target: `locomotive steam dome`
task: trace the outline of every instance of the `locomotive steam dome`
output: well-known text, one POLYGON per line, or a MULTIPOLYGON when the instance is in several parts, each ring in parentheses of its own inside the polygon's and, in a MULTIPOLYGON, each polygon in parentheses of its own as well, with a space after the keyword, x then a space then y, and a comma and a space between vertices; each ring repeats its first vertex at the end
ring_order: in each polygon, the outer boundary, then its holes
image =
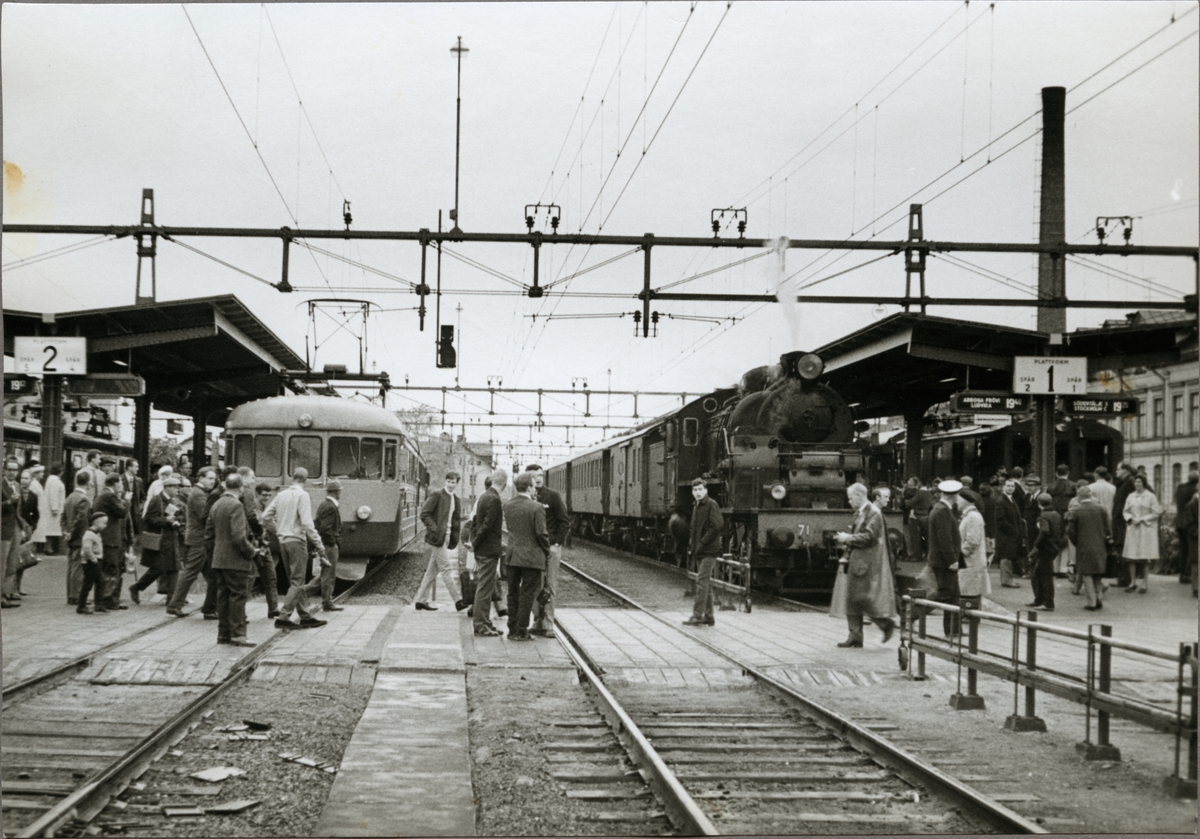
POLYGON ((844 400, 833 390, 814 381, 823 371, 823 361, 812 353, 793 352, 782 355, 778 367, 762 367, 749 371, 739 383, 739 390, 746 394, 731 414, 728 426, 734 431, 772 435, 791 443, 818 443, 834 440, 852 440, 853 417, 844 400))

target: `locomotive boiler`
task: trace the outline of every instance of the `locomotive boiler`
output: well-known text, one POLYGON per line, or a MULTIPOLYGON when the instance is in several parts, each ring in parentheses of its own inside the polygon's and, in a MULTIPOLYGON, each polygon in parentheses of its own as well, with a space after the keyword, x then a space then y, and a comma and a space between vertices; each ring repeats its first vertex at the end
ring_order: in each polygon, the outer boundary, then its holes
POLYGON ((795 597, 830 592, 837 569, 837 553, 831 535, 849 527, 852 516, 844 489, 857 480, 867 481, 869 463, 852 410, 838 393, 819 381, 825 367, 817 354, 794 352, 783 355, 778 365, 760 367, 745 373, 737 387, 714 391, 617 439, 608 441, 548 469, 548 482, 565 496, 575 533, 671 562, 682 563, 686 549, 686 525, 692 508, 691 481, 701 476, 722 510, 726 524, 724 551, 750 565, 754 587, 795 597))

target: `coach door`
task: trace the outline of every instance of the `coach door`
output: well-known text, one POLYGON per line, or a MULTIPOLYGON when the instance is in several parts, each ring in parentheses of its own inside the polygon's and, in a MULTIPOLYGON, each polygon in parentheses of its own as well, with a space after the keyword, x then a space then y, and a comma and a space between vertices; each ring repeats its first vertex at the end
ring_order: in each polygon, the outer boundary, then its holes
POLYGON ((627 515, 627 505, 629 466, 629 444, 625 443, 614 449, 612 458, 611 483, 610 499, 611 503, 611 515, 622 516, 627 515))
POLYGON ((626 511, 628 515, 635 517, 642 517, 645 500, 644 486, 646 482, 644 458, 643 438, 639 437, 633 441, 629 447, 627 481, 627 502, 626 511))

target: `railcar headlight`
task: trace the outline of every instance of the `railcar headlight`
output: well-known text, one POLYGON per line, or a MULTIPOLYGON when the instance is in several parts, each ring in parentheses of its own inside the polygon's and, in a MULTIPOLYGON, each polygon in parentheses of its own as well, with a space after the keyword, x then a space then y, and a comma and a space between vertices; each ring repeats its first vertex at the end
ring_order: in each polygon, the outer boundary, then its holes
POLYGON ((361 505, 356 511, 356 516, 360 521, 364 521, 368 520, 371 514, 371 508, 367 505, 361 505))
POLYGON ((810 381, 814 380, 822 374, 824 367, 824 363, 820 356, 813 353, 809 353, 802 356, 797 363, 797 371, 803 379, 810 381))
POLYGON ((781 501, 787 496, 787 487, 781 483, 777 483, 772 486, 770 491, 771 497, 777 501, 781 501))
POLYGON ((310 414, 304 413, 298 417, 298 425, 302 428, 306 429, 311 428, 313 424, 313 420, 310 414))

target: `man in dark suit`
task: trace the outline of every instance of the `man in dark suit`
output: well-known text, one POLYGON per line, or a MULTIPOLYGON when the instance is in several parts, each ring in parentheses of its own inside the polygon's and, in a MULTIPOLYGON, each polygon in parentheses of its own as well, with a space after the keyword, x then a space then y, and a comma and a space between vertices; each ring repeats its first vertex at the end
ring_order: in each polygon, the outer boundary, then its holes
POLYGON ((340 504, 341 484, 335 480, 330 480, 326 487, 326 497, 319 506, 314 516, 314 525, 324 545, 329 565, 322 566, 319 585, 324 611, 340 611, 345 609, 333 601, 336 572, 340 549, 340 537, 341 525, 340 504))
MULTIPOLYGON (((1116 482, 1116 490, 1114 495, 1112 508, 1110 512, 1114 550, 1120 555, 1123 551, 1127 529, 1127 523, 1124 517, 1124 508, 1129 495, 1135 491, 1134 480, 1135 471, 1130 464, 1123 462, 1117 467, 1116 482)), ((1127 562, 1121 562, 1117 582, 1118 586, 1125 587, 1131 583, 1127 562)))
POLYGON ((1020 513, 1013 498, 1016 487, 1016 481, 1010 478, 1004 481, 1002 491, 996 503, 996 544, 995 555, 999 562, 1001 573, 1001 586, 1019 589, 1014 573, 1019 558, 1023 555, 1022 524, 1020 513))
POLYGON ((127 542, 129 506, 119 495, 121 488, 121 475, 112 474, 105 477, 103 490, 97 496, 91 508, 92 513, 102 512, 108 517, 108 525, 100 534, 103 545, 103 558, 100 568, 100 574, 103 585, 103 597, 97 599, 97 603, 110 610, 127 609, 127 605, 120 603, 127 542))
POLYGON ((480 497, 476 507, 472 530, 472 541, 476 562, 476 591, 473 609, 473 628, 476 636, 493 637, 501 635, 490 620, 491 603, 496 585, 498 567, 502 551, 503 511, 500 493, 504 490, 508 482, 508 475, 503 469, 496 469, 491 476, 491 485, 480 497))
POLYGON ((692 512, 689 549, 697 564, 696 591, 692 616, 682 623, 692 626, 715 626, 711 580, 717 557, 721 552, 721 539, 724 527, 723 517, 716 502, 708 496, 707 487, 703 478, 697 478, 691 483, 695 504, 692 512))
POLYGON ((91 478, 87 471, 80 469, 75 476, 75 488, 65 501, 62 517, 63 537, 66 541, 68 553, 67 584, 67 604, 76 606, 84 575, 81 554, 83 536, 89 527, 90 511, 90 504, 87 493, 87 485, 91 478))
POLYGON ((126 470, 121 476, 121 495, 130 505, 130 527, 135 538, 143 529, 143 510, 146 500, 146 490, 144 482, 138 475, 139 467, 138 461, 130 457, 126 462, 126 470))
POLYGON ((203 575, 206 585, 206 593, 202 611, 206 614, 215 614, 217 585, 207 558, 204 541, 207 501, 216 484, 216 471, 211 467, 203 467, 199 471, 195 485, 189 489, 184 499, 185 511, 185 524, 183 546, 183 558, 173 592, 167 604, 167 613, 176 617, 185 617, 188 613, 184 611, 190 589, 198 575, 203 575))
POLYGON ((534 480, 531 473, 525 472, 515 477, 514 486, 517 495, 503 505, 503 511, 512 544, 512 554, 508 561, 508 639, 515 641, 528 641, 533 639, 528 630, 530 618, 536 595, 540 588, 549 553, 550 544, 544 507, 532 498, 534 480))
POLYGON ((456 471, 446 472, 443 490, 430 495, 420 512, 420 519, 425 529, 425 540, 432 548, 429 562, 415 598, 415 609, 420 610, 437 610, 427 602, 435 580, 440 573, 455 602, 455 608, 460 611, 468 605, 462 599, 459 581, 455 572, 455 557, 450 552, 457 548, 461 521, 461 500, 454 494, 461 476, 456 471))
POLYGON ((16 482, 20 468, 18 461, 14 459, 7 459, 4 464, 3 478, 0 482, 0 489, 3 495, 0 511, 0 589, 4 593, 0 605, 4 608, 16 607, 20 605, 15 598, 10 598, 8 589, 4 586, 8 578, 8 567, 10 553, 14 568, 17 561, 15 548, 19 541, 18 514, 21 500, 19 488, 16 482))
POLYGON ((925 537, 927 520, 932 504, 932 496, 929 490, 921 484, 920 478, 914 476, 909 478, 903 494, 903 503, 906 519, 905 539, 909 561, 924 561, 925 553, 925 537))
POLYGON ((241 501, 242 479, 235 472, 226 478, 222 495, 213 505, 205 525, 205 535, 213 544, 212 568, 217 580, 218 643, 246 647, 256 646, 246 638, 246 609, 248 574, 251 569, 255 549, 249 540, 249 530, 245 510, 241 501))
POLYGON ((543 577, 541 591, 537 593, 534 621, 530 634, 554 638, 554 602, 563 545, 569 532, 570 522, 566 507, 559 493, 545 485, 545 474, 540 465, 529 465, 525 470, 534 477, 535 498, 543 507, 546 513, 547 527, 550 543, 546 571, 543 577))
MULTIPOLYGON (((929 544, 928 549, 928 564, 938 580, 938 591, 933 599, 943 603, 957 605, 959 600, 957 573, 951 566, 957 567, 962 560, 961 549, 961 537, 956 516, 958 494, 962 489, 962 484, 955 480, 946 480, 937 485, 942 497, 932 507, 928 521, 929 544)), ((948 636, 958 635, 961 630, 961 619, 959 613, 943 612, 944 633, 948 636)))

